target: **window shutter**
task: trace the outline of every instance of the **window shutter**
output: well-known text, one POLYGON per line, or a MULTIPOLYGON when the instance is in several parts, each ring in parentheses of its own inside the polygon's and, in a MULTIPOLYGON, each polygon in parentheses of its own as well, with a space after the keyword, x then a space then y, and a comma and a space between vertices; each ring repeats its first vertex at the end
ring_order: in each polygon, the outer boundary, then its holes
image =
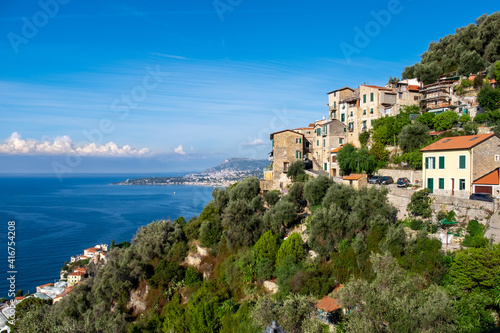
POLYGON ((429 167, 429 157, 426 157, 425 160, 425 168, 428 169, 429 167))
POLYGON ((465 169, 466 167, 466 156, 459 156, 459 168, 461 169, 465 169))
POLYGON ((445 169, 445 158, 444 156, 440 156, 439 159, 439 169, 445 169))

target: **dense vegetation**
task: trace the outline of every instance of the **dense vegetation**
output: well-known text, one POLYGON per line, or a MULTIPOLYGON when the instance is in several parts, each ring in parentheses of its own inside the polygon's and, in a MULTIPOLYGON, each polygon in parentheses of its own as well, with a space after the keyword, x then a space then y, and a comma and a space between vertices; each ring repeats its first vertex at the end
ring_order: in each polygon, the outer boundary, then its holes
POLYGON ((321 176, 304 183, 296 181, 285 195, 275 192, 260 195, 258 179, 248 178, 226 189, 214 189, 212 200, 199 216, 187 222, 182 217, 174 221, 157 221, 139 229, 130 246, 112 248, 108 263, 99 269, 96 276, 77 286, 70 295, 54 306, 32 299, 20 303, 16 331, 25 332, 260 332, 275 319, 288 332, 325 332, 326 325, 315 315, 315 303, 339 284, 343 284, 338 297, 350 311, 347 315, 337 314, 335 321, 340 332, 486 332, 495 330, 495 313, 499 312, 500 248, 483 241, 484 230, 473 220, 468 229, 470 248, 452 254, 442 253, 440 240, 428 237, 427 222, 418 219, 427 217, 425 194, 411 199, 418 223, 410 223, 417 232, 409 233, 408 221, 397 221, 394 207, 387 202, 387 190, 373 188, 357 190, 333 182, 326 177, 321 176), (186 265, 185 258, 189 252, 196 252, 196 243, 208 247, 209 252, 198 268, 186 265), (279 288, 278 293, 271 295, 263 289, 263 282, 274 278, 279 288), (141 310, 131 305, 131 299, 139 294, 144 296, 146 308, 141 310), (307 243, 300 233, 289 233, 299 222, 307 225, 307 243), (302 215, 305 205, 314 205, 309 218, 302 215))
POLYGON ((432 42, 429 46, 427 51, 422 54, 420 63, 405 68, 402 74, 403 79, 417 77, 425 84, 429 84, 434 82, 443 74, 457 71, 459 75, 474 73, 484 70, 496 62, 500 60, 500 12, 489 15, 486 14, 478 18, 475 23, 456 30, 455 34, 451 34, 442 38, 437 42, 432 42))

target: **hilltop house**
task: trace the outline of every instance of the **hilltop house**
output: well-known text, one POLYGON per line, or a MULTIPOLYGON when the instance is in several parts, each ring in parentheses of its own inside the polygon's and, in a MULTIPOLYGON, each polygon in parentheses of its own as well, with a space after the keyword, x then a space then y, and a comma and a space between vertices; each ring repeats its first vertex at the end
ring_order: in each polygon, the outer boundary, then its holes
POLYGON ((453 195, 466 198, 472 193, 490 193, 494 195, 499 195, 498 180, 498 169, 500 165, 500 138, 493 134, 482 134, 444 138, 421 149, 423 156, 423 173, 422 178, 425 186, 433 193, 443 195, 453 195))
POLYGON ((343 123, 347 128, 347 143, 360 147, 359 136, 362 132, 370 130, 375 120, 384 116, 393 116, 398 114, 401 106, 417 104, 421 95, 419 90, 420 86, 420 82, 415 79, 399 81, 395 86, 383 87, 364 84, 355 89, 346 87, 335 90, 328 93, 328 98, 329 114, 330 120, 336 119, 343 123))

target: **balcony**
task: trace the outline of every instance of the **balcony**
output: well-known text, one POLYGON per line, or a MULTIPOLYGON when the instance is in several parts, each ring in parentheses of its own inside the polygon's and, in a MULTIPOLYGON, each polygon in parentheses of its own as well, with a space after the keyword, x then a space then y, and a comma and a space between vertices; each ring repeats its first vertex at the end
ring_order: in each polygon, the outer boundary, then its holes
POLYGON ((385 105, 394 105, 396 102, 396 94, 394 93, 381 93, 380 98, 380 104, 385 105))

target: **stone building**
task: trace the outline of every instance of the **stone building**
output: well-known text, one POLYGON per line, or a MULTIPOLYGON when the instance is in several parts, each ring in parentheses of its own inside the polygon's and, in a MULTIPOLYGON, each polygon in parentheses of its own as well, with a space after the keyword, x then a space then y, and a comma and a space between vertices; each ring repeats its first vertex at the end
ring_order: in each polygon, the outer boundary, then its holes
POLYGON ((423 185, 433 193, 443 195, 452 195, 467 198, 472 193, 488 193, 496 195, 500 193, 494 193, 495 184, 485 184, 481 180, 486 181, 491 181, 490 177, 486 177, 500 167, 500 138, 493 134, 484 134, 480 135, 474 135, 444 138, 422 149, 424 162, 423 165, 423 185))
POLYGON ((303 159, 305 148, 305 139, 303 134, 289 129, 270 134, 270 138, 272 142, 272 150, 270 160, 272 163, 272 168, 264 171, 265 178, 261 183, 261 189, 265 191, 273 189, 285 189, 285 187, 291 183, 290 179, 287 176, 288 168, 292 162, 303 159))
POLYGON ((419 91, 420 86, 418 81, 414 80, 406 80, 398 82, 395 86, 382 87, 364 84, 355 89, 345 87, 328 93, 329 116, 331 120, 336 119, 346 125, 347 129, 347 142, 360 147, 359 136, 362 132, 370 130, 373 125, 375 120, 384 116, 393 116, 398 114, 401 107, 405 105, 409 105, 418 104, 421 95, 419 91))

